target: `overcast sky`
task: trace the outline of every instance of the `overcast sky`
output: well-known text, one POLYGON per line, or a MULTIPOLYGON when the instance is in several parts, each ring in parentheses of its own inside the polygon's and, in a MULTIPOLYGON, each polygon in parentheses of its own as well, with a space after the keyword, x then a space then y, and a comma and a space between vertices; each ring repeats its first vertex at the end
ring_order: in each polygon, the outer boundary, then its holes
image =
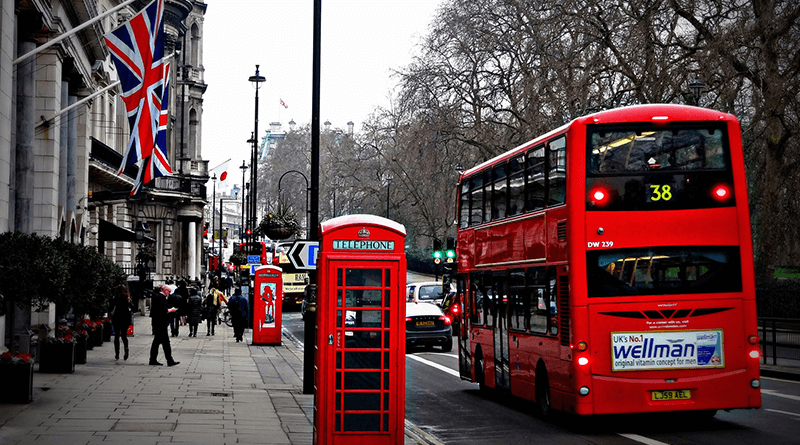
MULTIPOLYGON (((255 90, 248 78, 255 74, 255 65, 260 64, 260 74, 266 78, 259 91, 259 141, 271 122, 280 122, 286 131, 292 119, 300 126, 311 124, 313 26, 313 0, 205 0, 208 6, 204 19, 203 56, 204 78, 208 88, 204 96, 202 128, 202 157, 209 160, 209 169, 232 157, 229 172, 234 183, 241 183, 241 171, 237 167, 250 158, 249 137, 254 128, 255 90), (283 108, 281 100, 289 107, 283 108)), ((417 52, 420 41, 425 35, 440 0, 322 0, 320 124, 330 120, 332 127, 345 129, 349 121, 354 121, 356 132, 376 107, 389 105, 389 98, 397 82, 391 71, 407 66, 417 52)))

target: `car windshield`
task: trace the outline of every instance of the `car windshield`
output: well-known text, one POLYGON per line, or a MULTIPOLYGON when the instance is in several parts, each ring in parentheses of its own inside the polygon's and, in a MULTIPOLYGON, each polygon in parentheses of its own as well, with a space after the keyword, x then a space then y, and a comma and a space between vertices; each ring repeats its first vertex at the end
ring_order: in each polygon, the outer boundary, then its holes
POLYGON ((431 300, 438 299, 442 297, 441 289, 442 290, 441 285, 429 285, 425 286, 420 286, 419 293, 419 300, 431 300))

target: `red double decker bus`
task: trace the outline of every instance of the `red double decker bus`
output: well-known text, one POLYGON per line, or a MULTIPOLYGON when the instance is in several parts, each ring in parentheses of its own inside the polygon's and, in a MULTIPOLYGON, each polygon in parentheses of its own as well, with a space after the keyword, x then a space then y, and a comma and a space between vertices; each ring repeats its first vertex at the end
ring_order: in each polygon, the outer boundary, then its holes
POLYGON ((600 112, 578 119, 465 172, 460 179, 457 288, 463 307, 459 339, 459 365, 461 378, 537 402, 544 414, 553 409, 585 415, 597 414, 694 410, 713 414, 719 409, 756 408, 761 405, 758 345, 752 247, 740 127, 734 116, 713 110, 677 105, 642 105, 600 112))

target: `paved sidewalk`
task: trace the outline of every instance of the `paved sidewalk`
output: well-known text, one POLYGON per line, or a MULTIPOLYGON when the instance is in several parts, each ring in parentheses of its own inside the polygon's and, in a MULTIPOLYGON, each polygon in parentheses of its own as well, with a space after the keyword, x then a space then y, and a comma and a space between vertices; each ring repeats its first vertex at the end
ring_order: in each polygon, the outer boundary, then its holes
MULTIPOLYGON (((55 445, 124 443, 143 444, 312 444, 313 396, 302 394, 302 349, 296 339, 284 336, 282 346, 250 346, 249 330, 246 343, 236 343, 231 327, 217 326, 216 336, 206 336, 205 326, 201 326, 196 338, 188 338, 188 327, 182 326, 180 337, 170 337, 174 358, 181 363, 173 367, 147 365, 152 338, 149 317, 136 316, 135 336, 130 338, 130 356, 127 361, 114 359, 113 340, 88 352, 87 365, 77 365, 73 374, 45 374, 35 371, 33 403, 27 404, 0 404, 0 444, 51 444, 55 445)), ((405 441, 408 445, 418 443, 407 435, 405 441)), ((160 349, 159 361, 166 362, 160 349)))

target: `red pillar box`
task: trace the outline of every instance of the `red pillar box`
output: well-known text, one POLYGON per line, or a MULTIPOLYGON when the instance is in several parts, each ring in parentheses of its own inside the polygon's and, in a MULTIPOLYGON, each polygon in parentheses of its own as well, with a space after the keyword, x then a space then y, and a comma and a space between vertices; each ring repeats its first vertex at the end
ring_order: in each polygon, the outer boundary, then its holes
POLYGON ((260 345, 281 345, 282 318, 281 313, 281 304, 283 297, 282 274, 281 268, 274 266, 260 266, 255 269, 255 288, 253 322, 253 344, 260 345))
POLYGON ((318 261, 317 328, 315 364, 314 443, 329 445, 342 444, 359 445, 404 444, 405 364, 405 311, 406 257, 404 251, 405 227, 393 221, 372 215, 349 215, 326 221, 319 226, 320 248, 318 261))

